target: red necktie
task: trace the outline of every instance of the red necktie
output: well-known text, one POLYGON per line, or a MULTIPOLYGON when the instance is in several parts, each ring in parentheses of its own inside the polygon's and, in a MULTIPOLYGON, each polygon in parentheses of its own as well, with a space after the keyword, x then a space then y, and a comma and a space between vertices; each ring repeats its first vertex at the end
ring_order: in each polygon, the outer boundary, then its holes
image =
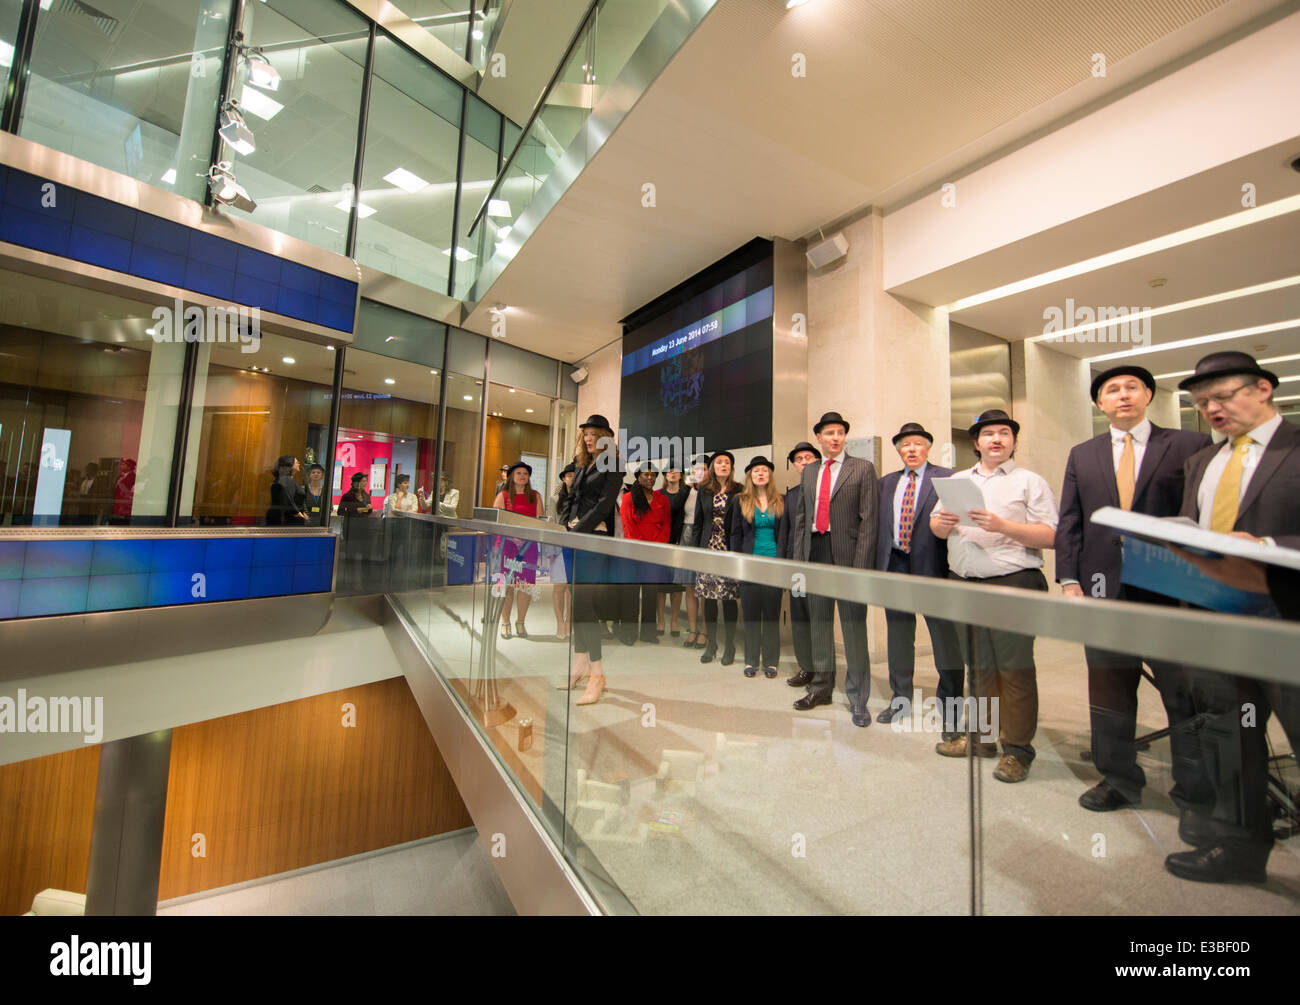
POLYGON ((908 470, 908 483, 905 489, 901 504, 899 523, 899 536, 900 550, 909 554, 915 511, 916 477, 915 470, 908 470))
POLYGON ((829 529, 829 511, 832 475, 832 465, 837 461, 828 461, 819 486, 815 525, 817 533, 826 534, 829 529))

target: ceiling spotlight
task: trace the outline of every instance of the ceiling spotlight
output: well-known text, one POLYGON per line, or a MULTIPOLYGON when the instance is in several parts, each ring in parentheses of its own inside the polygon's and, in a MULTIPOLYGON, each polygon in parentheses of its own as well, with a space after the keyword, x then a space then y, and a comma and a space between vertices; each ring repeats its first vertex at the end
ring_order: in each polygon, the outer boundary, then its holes
POLYGON ((395 378, 385 378, 383 382, 387 385, 395 385, 395 378))
POLYGON ((282 358, 282 362, 286 364, 292 365, 296 362, 295 358, 287 356, 282 358))
POLYGON ((471 395, 463 395, 463 400, 469 401, 473 400, 471 395))
POLYGON ((787 0, 786 5, 787 9, 792 9, 796 7, 801 6, 809 2, 809 0, 787 0))
POLYGON ((325 348, 328 351, 335 351, 336 346, 330 345, 326 345, 325 348))
POLYGON ((218 131, 221 139, 241 155, 247 156, 255 151, 254 135, 245 122, 238 103, 232 99, 227 101, 223 106, 221 114, 221 125, 218 131))
POLYGON ((530 408, 525 408, 525 412, 530 414, 534 412, 534 409, 530 408))
POLYGON ((273 91, 278 90, 281 78, 279 73, 271 64, 260 47, 241 46, 241 52, 248 71, 248 81, 258 87, 273 91))
POLYGON ((511 393, 515 393, 516 389, 512 387, 508 389, 510 394, 511 393))
POLYGON ((208 174, 210 191, 215 201, 249 213, 255 212, 257 205, 244 188, 237 183, 233 175, 231 162, 223 161, 211 167, 208 174))

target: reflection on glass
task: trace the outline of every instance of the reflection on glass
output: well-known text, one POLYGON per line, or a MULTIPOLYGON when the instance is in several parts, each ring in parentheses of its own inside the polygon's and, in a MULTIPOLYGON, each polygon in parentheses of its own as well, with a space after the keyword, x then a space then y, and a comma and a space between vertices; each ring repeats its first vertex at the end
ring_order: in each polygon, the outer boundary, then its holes
POLYGON ((5 525, 158 524, 165 522, 173 445, 185 348, 184 343, 156 343, 147 331, 152 322, 150 306, 27 276, 0 272, 0 484, 0 515, 5 525))
POLYGON ((483 386, 481 380, 456 373, 449 373, 447 384, 447 408, 442 471, 449 477, 448 490, 455 489, 457 500, 457 513, 444 512, 443 515, 469 517, 475 505, 475 477, 479 460, 479 433, 483 386))
MULTIPOLYGON (((483 252, 468 236, 468 230, 474 216, 496 179, 498 168, 498 151, 500 140, 501 115, 472 94, 468 99, 464 157, 462 162, 458 249, 458 260, 465 262, 457 267, 454 297, 465 298, 475 275, 474 259, 483 252)), ((508 204, 498 200, 488 208, 488 215, 494 220, 510 217, 511 211, 508 204)), ((497 236, 502 237, 509 232, 493 229, 497 236)))
POLYGON ((233 161, 236 179, 258 205, 251 217, 259 223, 332 251, 344 253, 350 212, 362 88, 369 34, 367 21, 340 0, 273 0, 245 5, 245 33, 249 46, 260 47, 279 76, 278 88, 260 87, 250 82, 246 63, 237 69, 233 90, 256 145, 252 153, 240 154, 227 144, 223 158, 233 161))
MULTIPOLYGON (((401 8, 413 21, 423 27, 459 56, 467 58, 467 44, 471 30, 471 0, 403 0, 401 8)), ((475 40, 481 39, 483 32, 481 26, 483 18, 481 10, 473 19, 475 25, 473 32, 475 40)), ((478 0, 478 6, 482 7, 482 0, 478 0)))
POLYGON ((145 0, 129 5, 107 5, 104 10, 80 3, 42 4, 36 23, 30 76, 19 134, 32 140, 196 200, 204 197, 228 28, 229 0, 145 0))
POLYGON ((500 469, 521 460, 531 467, 530 485, 546 499, 553 493, 552 477, 554 472, 549 465, 551 398, 519 388, 509 387, 493 383, 489 386, 485 441, 482 464, 482 491, 479 505, 492 506, 498 492, 502 491, 500 469))
POLYGON ((290 458, 289 480, 297 486, 289 491, 309 514, 312 505, 304 498, 312 464, 318 464, 327 448, 335 353, 324 347, 263 332, 256 352, 246 353, 237 345, 199 344, 199 363, 190 423, 191 435, 186 475, 182 485, 181 512, 202 525, 254 526, 266 523, 279 493, 272 494, 275 483, 289 484, 276 466, 279 459, 290 458))
POLYGON ((426 288, 446 292, 452 252, 452 228, 462 96, 461 87, 383 33, 377 38, 374 74, 372 81, 355 257, 363 263, 426 288))

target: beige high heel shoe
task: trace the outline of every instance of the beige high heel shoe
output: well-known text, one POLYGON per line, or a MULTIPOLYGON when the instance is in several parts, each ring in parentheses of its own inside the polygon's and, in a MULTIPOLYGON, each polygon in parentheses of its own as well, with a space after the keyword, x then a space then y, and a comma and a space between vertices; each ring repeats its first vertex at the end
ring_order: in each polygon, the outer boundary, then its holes
POLYGON ((597 703, 605 688, 605 677, 603 675, 592 675, 588 681, 588 685, 582 696, 579 697, 576 702, 577 705, 589 705, 597 703))

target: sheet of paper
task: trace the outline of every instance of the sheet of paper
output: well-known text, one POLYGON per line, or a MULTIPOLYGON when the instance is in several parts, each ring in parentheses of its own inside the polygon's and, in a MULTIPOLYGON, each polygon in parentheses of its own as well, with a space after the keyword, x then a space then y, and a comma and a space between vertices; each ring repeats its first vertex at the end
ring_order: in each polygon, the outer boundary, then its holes
POLYGON ((981 489, 969 478, 948 477, 933 479, 934 484, 944 508, 958 515, 962 525, 975 526, 969 515, 971 509, 985 509, 985 504, 981 489))
POLYGON ((1111 507, 1104 507, 1092 513, 1092 522, 1111 527, 1124 534, 1163 544, 1176 544, 1190 550, 1251 559, 1265 563, 1300 569, 1300 550, 1268 545, 1206 529, 1185 518, 1161 518, 1111 507))

